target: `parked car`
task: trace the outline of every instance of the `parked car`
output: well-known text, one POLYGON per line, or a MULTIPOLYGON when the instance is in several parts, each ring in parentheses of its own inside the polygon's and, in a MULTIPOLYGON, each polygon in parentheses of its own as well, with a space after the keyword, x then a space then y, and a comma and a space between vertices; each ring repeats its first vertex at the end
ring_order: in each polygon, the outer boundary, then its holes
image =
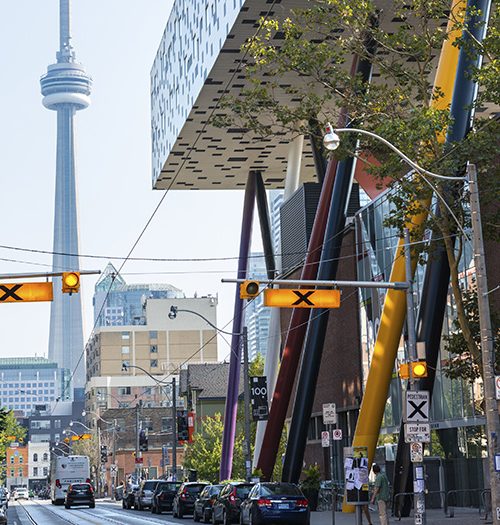
POLYGON ((213 506, 220 492, 224 486, 222 485, 207 485, 201 492, 194 505, 193 518, 195 522, 199 522, 201 520, 205 523, 211 522, 213 506))
POLYGON ((131 480, 126 485, 124 489, 124 493, 122 501, 122 508, 127 509, 131 509, 135 502, 135 492, 138 490, 139 486, 138 484, 131 480))
POLYGON ((66 509, 70 509, 71 506, 80 505, 87 505, 91 508, 95 508, 95 497, 93 488, 90 483, 73 483, 75 484, 70 484, 66 492, 64 504, 66 509))
POLYGON ((6 488, 0 487, 0 508, 3 507, 8 508, 8 496, 6 488))
POLYGON ((173 481, 160 481, 157 485, 153 495, 153 499, 151 509, 152 513, 160 514, 164 511, 171 511, 174 497, 180 487, 182 483, 173 481))
POLYGON ((7 507, 3 506, 1 507, 0 508, 0 525, 7 525, 7 507))
POLYGON ((283 523, 289 525, 310 525, 310 512, 307 500, 297 485, 290 483, 284 483, 280 482, 272 483, 266 483, 257 483, 252 489, 247 499, 242 502, 240 509, 240 525, 262 525, 272 523, 283 523))
POLYGON ((25 487, 17 487, 14 491, 14 500, 23 499, 28 499, 29 497, 29 493, 27 488, 25 487))
POLYGON ((195 482, 183 482, 174 497, 173 502, 172 509, 174 517, 181 518, 186 514, 193 514, 194 510, 194 504, 199 495, 207 483, 195 482))
POLYGON ((143 510, 146 508, 152 508, 153 494, 157 485, 161 481, 156 479, 154 480, 145 480, 141 482, 138 488, 134 493, 134 510, 143 510))
POLYGON ((212 521, 213 524, 223 523, 225 525, 229 525, 230 523, 239 522, 241 504, 248 496, 254 484, 243 482, 232 482, 225 485, 219 494, 213 506, 212 521))

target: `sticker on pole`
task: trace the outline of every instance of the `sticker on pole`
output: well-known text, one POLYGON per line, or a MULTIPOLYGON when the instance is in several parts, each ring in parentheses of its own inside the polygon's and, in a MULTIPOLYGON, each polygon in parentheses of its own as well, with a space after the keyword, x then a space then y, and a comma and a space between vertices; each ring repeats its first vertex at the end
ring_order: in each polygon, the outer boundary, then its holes
POLYGON ((321 433, 321 437, 322 447, 325 448, 329 447, 330 443, 330 435, 328 431, 322 431, 321 433))
POLYGON ((333 432, 333 440, 340 441, 338 440, 342 440, 342 430, 340 429, 334 429, 333 432))
POLYGON ((411 462, 415 463, 419 463, 423 462, 423 443, 419 442, 412 442, 410 445, 410 456, 411 462))

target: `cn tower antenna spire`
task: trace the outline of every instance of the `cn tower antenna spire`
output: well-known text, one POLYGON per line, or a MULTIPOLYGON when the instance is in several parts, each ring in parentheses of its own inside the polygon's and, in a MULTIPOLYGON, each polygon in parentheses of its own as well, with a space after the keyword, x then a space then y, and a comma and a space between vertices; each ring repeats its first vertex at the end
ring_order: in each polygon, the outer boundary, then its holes
POLYGON ((71 62, 74 60, 75 56, 71 42, 71 5, 70 0, 60 0, 60 44, 59 51, 57 54, 57 62, 71 62))

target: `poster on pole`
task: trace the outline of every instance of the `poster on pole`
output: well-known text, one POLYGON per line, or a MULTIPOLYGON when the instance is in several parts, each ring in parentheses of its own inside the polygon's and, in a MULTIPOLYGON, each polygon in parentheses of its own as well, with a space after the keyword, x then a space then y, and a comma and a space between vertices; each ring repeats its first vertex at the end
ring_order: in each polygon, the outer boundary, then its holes
POLYGON ((322 447, 325 448, 329 447, 330 445, 330 435, 329 431, 322 431, 321 433, 321 437, 322 447))
POLYGON ((344 451, 345 494, 346 502, 356 505, 362 505, 367 504, 369 500, 368 481, 369 472, 368 459, 368 447, 346 447, 344 451))

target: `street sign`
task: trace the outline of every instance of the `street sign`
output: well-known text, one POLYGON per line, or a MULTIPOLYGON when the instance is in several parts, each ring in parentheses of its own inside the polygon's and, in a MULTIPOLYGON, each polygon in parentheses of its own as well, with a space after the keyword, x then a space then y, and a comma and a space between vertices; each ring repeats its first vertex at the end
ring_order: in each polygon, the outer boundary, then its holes
POLYGON ((429 391, 406 391, 406 416, 405 421, 408 423, 425 422, 429 421, 429 391))
POLYGON ((340 429, 334 429, 333 432, 333 440, 342 440, 342 430, 340 429))
POLYGON ((323 423, 326 425, 333 425, 337 423, 337 419, 336 406, 333 402, 328 404, 323 404, 323 423))
POLYGON ((254 376, 249 378, 250 382, 251 405, 253 421, 260 421, 268 419, 269 412, 268 401, 267 380, 266 376, 254 376))
POLYGON ((10 448, 15 448, 19 447, 19 443, 17 442, 11 442, 10 444, 10 448))
POLYGON ((329 447, 330 443, 330 435, 328 431, 322 431, 321 434, 322 447, 325 448, 329 447))
POLYGON ((405 443, 419 442, 423 443, 430 442, 430 423, 407 423, 404 425, 405 435, 405 443))
POLYGON ((500 400, 500 376, 495 376, 495 388, 496 400, 500 400))
POLYGON ((136 457, 135 460, 135 464, 143 464, 144 458, 142 457, 136 457))
POLYGON ((419 463, 423 462, 423 444, 420 442, 413 442, 411 443, 410 444, 410 456, 411 462, 418 463, 419 463))
POLYGON ((319 290, 303 289, 278 289, 266 288, 264 291, 264 305, 270 307, 293 308, 340 308, 340 290, 327 290, 323 289, 319 290))
POLYGON ((49 301, 53 301, 53 289, 52 282, 33 282, 29 283, 18 283, 0 284, 0 303, 11 302, 28 302, 49 301))
POLYGON ((114 464, 111 464, 110 467, 110 472, 112 477, 116 477, 116 476, 118 472, 118 465, 114 464))

